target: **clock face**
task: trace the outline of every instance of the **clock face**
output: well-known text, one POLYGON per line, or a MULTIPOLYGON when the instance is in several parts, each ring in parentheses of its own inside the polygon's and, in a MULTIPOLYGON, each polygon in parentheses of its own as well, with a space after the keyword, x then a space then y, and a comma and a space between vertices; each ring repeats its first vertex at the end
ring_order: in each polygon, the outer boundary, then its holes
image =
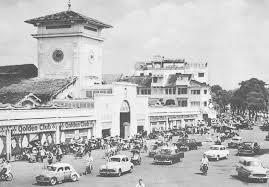
POLYGON ((90 63, 96 62, 95 61, 96 59, 95 54, 93 50, 92 49, 89 53, 88 59, 90 63))
POLYGON ((52 55, 53 60, 58 63, 59 63, 63 60, 64 56, 64 54, 62 50, 58 49, 54 50, 54 51, 52 55))

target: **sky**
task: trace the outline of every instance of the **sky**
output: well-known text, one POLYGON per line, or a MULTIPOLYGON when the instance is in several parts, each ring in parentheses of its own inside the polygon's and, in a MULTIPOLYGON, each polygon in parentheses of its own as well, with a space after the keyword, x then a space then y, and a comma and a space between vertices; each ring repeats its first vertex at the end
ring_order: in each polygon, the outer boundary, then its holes
MULTIPOLYGON (((103 51, 103 73, 129 73, 133 71, 135 62, 148 60, 156 54, 170 58, 182 58, 189 62, 208 62, 209 68, 210 84, 218 84, 227 89, 233 89, 237 87, 239 82, 255 77, 269 83, 269 51, 269 0, 263 0, 89 0, 71 0, 72 10, 112 25, 113 29, 106 29, 104 33, 105 41, 103 51)), ((37 64, 37 41, 30 36, 37 31, 32 25, 24 23, 25 20, 66 10, 68 0, 0 0, 0 65, 32 63, 37 64)))

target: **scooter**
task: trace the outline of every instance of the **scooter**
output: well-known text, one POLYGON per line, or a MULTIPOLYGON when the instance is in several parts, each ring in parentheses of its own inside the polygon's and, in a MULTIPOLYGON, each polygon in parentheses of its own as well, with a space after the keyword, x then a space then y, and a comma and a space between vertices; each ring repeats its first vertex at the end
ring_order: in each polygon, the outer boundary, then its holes
POLYGON ((203 164, 200 168, 200 170, 203 174, 204 175, 206 176, 207 175, 208 167, 206 164, 203 164))
POLYGON ((91 174, 91 172, 93 169, 93 168, 92 164, 88 164, 86 167, 85 175, 86 174, 91 174))
POLYGON ((0 180, 3 181, 12 181, 13 179, 13 175, 9 170, 7 173, 1 172, 0 175, 0 180))

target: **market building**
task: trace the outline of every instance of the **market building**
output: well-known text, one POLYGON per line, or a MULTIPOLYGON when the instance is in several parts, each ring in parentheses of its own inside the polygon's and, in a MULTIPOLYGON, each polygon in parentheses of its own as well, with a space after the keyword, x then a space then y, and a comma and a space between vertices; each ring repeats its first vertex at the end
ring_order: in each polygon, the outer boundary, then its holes
POLYGON ((0 155, 5 156, 9 159, 14 156, 33 141, 37 140, 43 143, 50 144, 75 141, 80 139, 99 138, 109 136, 119 136, 122 138, 127 138, 132 136, 143 130, 149 131, 148 112, 148 98, 145 96, 137 95, 137 85, 132 83, 112 82, 105 84, 102 78, 102 48, 104 40, 101 30, 111 28, 112 26, 73 11, 70 8, 65 11, 24 21, 37 27, 37 33, 32 35, 37 41, 38 69, 30 65, 0 67, 0 74, 1 78, 0 85, 0 155))

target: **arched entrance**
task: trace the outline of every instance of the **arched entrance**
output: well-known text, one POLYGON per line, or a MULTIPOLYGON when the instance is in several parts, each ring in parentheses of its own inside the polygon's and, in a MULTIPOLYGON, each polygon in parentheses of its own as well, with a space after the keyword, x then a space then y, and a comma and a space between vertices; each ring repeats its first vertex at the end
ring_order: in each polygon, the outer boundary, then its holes
POLYGON ((125 139, 129 137, 130 135, 130 108, 129 104, 126 100, 122 102, 120 110, 120 137, 125 139))

